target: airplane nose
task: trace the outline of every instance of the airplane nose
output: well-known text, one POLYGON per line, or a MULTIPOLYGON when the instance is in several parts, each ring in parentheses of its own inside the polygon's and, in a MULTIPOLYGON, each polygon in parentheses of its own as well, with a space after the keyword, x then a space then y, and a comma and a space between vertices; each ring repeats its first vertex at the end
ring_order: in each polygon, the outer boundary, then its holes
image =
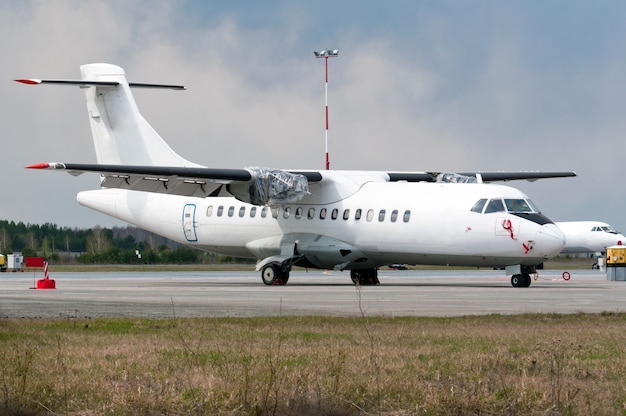
POLYGON ((541 229, 537 233, 536 238, 542 257, 547 260, 559 254, 565 246, 566 239, 564 234, 554 223, 542 225, 541 229))

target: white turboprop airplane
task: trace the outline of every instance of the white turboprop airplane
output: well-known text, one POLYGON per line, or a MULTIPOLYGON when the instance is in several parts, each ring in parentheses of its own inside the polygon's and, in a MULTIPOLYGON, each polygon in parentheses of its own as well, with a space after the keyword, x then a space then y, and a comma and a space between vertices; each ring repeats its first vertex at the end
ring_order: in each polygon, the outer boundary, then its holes
POLYGON ((93 171, 101 175, 101 189, 81 192, 76 197, 80 204, 179 242, 200 249, 234 256, 258 258, 257 269, 266 285, 285 285, 293 265, 322 269, 349 270, 354 284, 377 284, 377 267, 393 263, 483 267, 504 266, 514 287, 529 287, 536 265, 560 253, 565 243, 563 234, 554 223, 540 212, 526 195, 514 188, 486 182, 576 176, 574 172, 517 172, 449 173, 324 170, 320 171, 280 170, 262 168, 228 169, 209 168, 186 160, 173 151, 139 113, 131 91, 135 87, 185 89, 181 86, 129 83, 122 68, 108 64, 81 65, 81 80, 52 80, 24 79, 16 81, 28 84, 55 84, 79 86, 84 91, 98 164, 40 163, 28 168, 64 170, 74 175, 93 171))
POLYGON ((622 234, 616 231, 607 223, 596 221, 570 221, 568 222, 557 222, 555 223, 565 235, 566 241, 565 247, 563 248, 562 253, 598 253, 605 252, 607 247, 626 243, 626 237, 622 234))

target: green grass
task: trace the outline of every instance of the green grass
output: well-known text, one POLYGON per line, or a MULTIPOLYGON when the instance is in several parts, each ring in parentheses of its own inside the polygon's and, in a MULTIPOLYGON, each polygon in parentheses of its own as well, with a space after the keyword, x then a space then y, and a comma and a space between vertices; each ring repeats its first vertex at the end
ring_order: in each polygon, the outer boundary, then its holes
POLYGON ((602 314, 490 316, 449 318, 377 317, 337 318, 311 317, 153 319, 34 320, 0 320, 0 415, 70 414, 75 415, 111 414, 116 415, 351 415, 370 414, 401 415, 514 414, 523 415, 626 415, 626 390, 623 382, 626 366, 626 314, 602 314))

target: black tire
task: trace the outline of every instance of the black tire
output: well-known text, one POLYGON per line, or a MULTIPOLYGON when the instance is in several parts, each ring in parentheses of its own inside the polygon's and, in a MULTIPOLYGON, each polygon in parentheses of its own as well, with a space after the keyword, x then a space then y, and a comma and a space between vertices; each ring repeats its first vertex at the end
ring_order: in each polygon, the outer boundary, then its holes
POLYGON ((380 284, 377 275, 377 269, 373 268, 374 269, 369 269, 351 270, 351 279, 354 284, 363 286, 368 285, 375 285, 380 284))
POLYGON ((262 268, 261 274, 262 280, 265 285, 284 285, 288 282, 289 278, 289 273, 282 270, 281 266, 273 263, 267 265, 262 268))
POLYGON ((350 276, 352 281, 355 285, 360 284, 361 279, 360 272, 361 271, 355 270, 351 270, 350 272, 350 276))
POLYGON ((522 287, 523 278, 521 274, 515 274, 511 276, 511 283, 513 287, 522 287))
POLYGON ((513 287, 529 287, 532 281, 530 274, 525 273, 523 274, 516 274, 511 276, 511 283, 513 287))
POLYGON ((265 285, 275 285, 276 280, 279 276, 279 267, 274 264, 269 264, 262 267, 261 274, 262 280, 265 285))

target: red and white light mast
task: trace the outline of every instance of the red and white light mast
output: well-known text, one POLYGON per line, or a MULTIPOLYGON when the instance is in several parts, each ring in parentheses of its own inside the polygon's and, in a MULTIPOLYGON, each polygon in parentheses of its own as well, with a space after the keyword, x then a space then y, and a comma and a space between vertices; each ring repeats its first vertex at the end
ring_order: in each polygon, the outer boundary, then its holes
POLYGON ((330 167, 329 157, 328 146, 328 129, 329 125, 328 116, 329 111, 328 110, 328 58, 338 56, 338 49, 331 50, 327 49, 320 51, 313 51, 316 58, 325 58, 325 115, 326 119, 325 130, 325 167, 328 171, 330 167))

